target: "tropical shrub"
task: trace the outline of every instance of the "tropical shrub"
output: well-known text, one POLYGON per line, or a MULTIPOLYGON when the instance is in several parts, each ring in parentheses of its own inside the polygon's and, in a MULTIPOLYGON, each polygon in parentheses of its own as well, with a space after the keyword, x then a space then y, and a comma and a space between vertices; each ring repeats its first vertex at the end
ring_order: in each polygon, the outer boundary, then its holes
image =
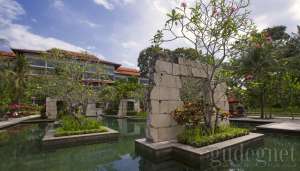
POLYGON ((180 125, 182 125, 188 127, 196 127, 200 125, 200 124, 204 122, 205 115, 203 103, 199 102, 198 103, 184 102, 184 104, 183 106, 178 108, 174 111, 171 114, 176 122, 180 125))
POLYGON ((107 131, 102 125, 99 121, 81 116, 77 118, 76 118, 72 116, 63 116, 60 122, 60 127, 56 128, 55 132, 55 136, 63 136, 72 135, 83 134, 101 132, 105 132, 107 131))
POLYGON ((249 134, 249 130, 248 129, 232 127, 230 126, 222 126, 217 128, 213 134, 207 134, 202 131, 201 127, 193 128, 185 128, 185 129, 182 133, 178 135, 178 141, 181 143, 191 145, 196 147, 200 147, 216 143, 234 138, 245 135, 249 134))

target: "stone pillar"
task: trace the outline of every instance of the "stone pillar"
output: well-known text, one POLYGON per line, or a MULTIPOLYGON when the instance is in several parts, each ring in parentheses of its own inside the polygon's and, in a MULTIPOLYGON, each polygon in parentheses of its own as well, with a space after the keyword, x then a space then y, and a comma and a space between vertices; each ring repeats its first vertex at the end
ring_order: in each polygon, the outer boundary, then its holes
POLYGON ((153 74, 153 78, 154 84, 150 93, 150 100, 149 98, 150 104, 149 113, 147 121, 146 137, 148 141, 155 142, 159 142, 172 140, 176 139, 176 136, 182 131, 182 127, 177 124, 174 120, 170 114, 173 111, 178 107, 182 105, 182 101, 180 99, 180 93, 181 83, 179 75, 176 74, 177 70, 173 72, 173 64, 171 63, 160 60, 157 60, 155 64, 155 71, 153 74))
POLYGON ((92 104, 88 104, 87 107, 86 112, 86 116, 94 117, 97 116, 96 104, 94 103, 90 103, 92 104))
POLYGON ((138 100, 134 100, 134 111, 139 112, 141 111, 140 106, 140 101, 138 100))
POLYGON ((118 117, 125 117, 127 114, 127 100, 125 99, 124 99, 120 100, 120 101, 118 113, 118 117))
POLYGON ((46 99, 46 114, 50 120, 51 119, 56 120, 57 118, 57 99, 53 99, 48 97, 46 99))

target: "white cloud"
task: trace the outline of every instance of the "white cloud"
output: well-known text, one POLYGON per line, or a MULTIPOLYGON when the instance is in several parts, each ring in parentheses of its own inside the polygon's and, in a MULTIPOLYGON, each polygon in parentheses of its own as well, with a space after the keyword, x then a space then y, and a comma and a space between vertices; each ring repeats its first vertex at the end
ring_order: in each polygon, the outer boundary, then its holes
POLYGON ((13 0, 0 0, 0 39, 4 39, 8 41, 10 45, 14 48, 22 48, 31 49, 44 50, 56 47, 68 50, 83 51, 84 49, 75 45, 58 39, 53 37, 45 37, 35 34, 31 32, 29 27, 24 25, 16 24, 14 22, 20 16, 25 14, 24 10, 20 4, 13 0))
POLYGON ((270 25, 268 18, 266 15, 262 15, 258 16, 254 18, 254 22, 256 23, 257 27, 258 30, 261 31, 266 28, 270 25))
POLYGON ((300 1, 298 0, 294 0, 291 4, 289 10, 287 11, 291 14, 290 16, 294 19, 298 21, 300 21, 300 15, 299 11, 300 7, 300 1))
POLYGON ((110 10, 114 9, 114 5, 113 4, 108 1, 110 0, 94 0, 94 2, 98 5, 102 6, 107 9, 110 10))
POLYGON ((136 42, 134 41, 129 41, 121 43, 122 47, 127 49, 132 48, 136 48, 140 45, 136 42))
POLYGON ((37 23, 37 20, 34 18, 31 19, 32 22, 37 23))
POLYGON ((84 24, 92 28, 96 28, 103 27, 101 25, 90 21, 86 19, 82 20, 79 20, 79 23, 84 24))
POLYGON ((53 7, 54 7, 61 10, 62 8, 63 10, 64 4, 63 0, 53 0, 53 7))
POLYGON ((94 2, 98 5, 102 6, 108 10, 112 10, 114 9, 116 5, 126 5, 131 4, 137 1, 135 0, 94 0, 94 2))
POLYGON ((16 24, 11 24, 10 26, 4 29, 1 29, 0 32, 1 38, 3 38, 9 41, 11 47, 16 48, 32 49, 39 50, 46 50, 52 48, 59 48, 68 50, 79 51, 84 51, 84 49, 66 42, 52 37, 44 37, 30 32, 28 27, 22 25, 16 24))
POLYGON ((124 5, 125 4, 128 4, 136 2, 136 0, 123 0, 124 5))
POLYGON ((123 59, 122 64, 123 64, 128 67, 135 67, 136 69, 137 65, 136 64, 130 61, 124 60, 123 59))
POLYGON ((20 4, 15 1, 9 0, 0 0, 0 27, 4 27, 3 26, 11 23, 11 21, 17 19, 18 16, 25 14, 25 11, 20 4))

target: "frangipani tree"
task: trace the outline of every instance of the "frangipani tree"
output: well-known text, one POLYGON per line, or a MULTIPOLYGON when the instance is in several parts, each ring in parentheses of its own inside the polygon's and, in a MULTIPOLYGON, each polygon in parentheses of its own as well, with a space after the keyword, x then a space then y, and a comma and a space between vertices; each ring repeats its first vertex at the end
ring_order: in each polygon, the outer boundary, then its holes
POLYGON ((208 108, 205 119, 205 123, 210 129, 218 125, 218 120, 220 108, 217 105, 215 97, 215 92, 218 85, 222 82, 224 82, 224 76, 221 71, 222 64, 234 56, 239 42, 245 41, 254 28, 253 23, 249 16, 250 12, 248 9, 249 4, 249 0, 196 0, 194 4, 190 6, 183 2, 180 7, 177 7, 167 14, 168 18, 163 29, 159 30, 153 39, 153 43, 158 46, 166 42, 182 39, 190 43, 193 47, 200 54, 201 58, 198 59, 204 64, 202 68, 204 73, 206 74, 208 84, 209 98, 205 100, 208 108), (212 123, 212 117, 215 112, 216 116, 215 123, 212 123))

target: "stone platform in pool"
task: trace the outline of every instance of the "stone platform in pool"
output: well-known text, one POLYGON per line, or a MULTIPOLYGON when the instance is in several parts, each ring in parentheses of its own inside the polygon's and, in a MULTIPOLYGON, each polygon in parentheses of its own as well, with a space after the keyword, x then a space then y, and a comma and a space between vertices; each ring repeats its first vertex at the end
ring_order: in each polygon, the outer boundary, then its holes
POLYGON ((139 139, 135 141, 135 146, 137 154, 138 153, 144 157, 158 162, 164 160, 168 160, 173 159, 178 160, 189 165, 191 164, 193 165, 200 162, 214 158, 219 158, 222 156, 227 155, 231 153, 238 153, 245 150, 244 148, 252 144, 256 144, 259 142, 263 142, 263 134, 254 133, 250 133, 250 134, 240 137, 235 138, 221 142, 202 147, 199 148, 188 145, 182 144, 175 141, 170 141, 155 143, 147 142, 146 139, 139 139))
POLYGON ((29 115, 31 116, 27 116, 18 118, 9 118, 9 119, 5 121, 1 121, 0 124, 0 129, 2 129, 12 126, 16 125, 20 123, 22 123, 29 120, 36 119, 40 118, 42 116, 38 115, 29 115))
POLYGON ((242 117, 240 118, 229 118, 230 123, 231 122, 248 123, 264 124, 271 123, 277 123, 293 121, 300 121, 300 118, 295 118, 294 120, 290 118, 286 117, 278 117, 270 119, 261 119, 258 117, 242 117))
POLYGON ((272 123, 264 125, 256 126, 256 128, 258 131, 275 132, 292 133, 298 133, 300 136, 300 121, 291 121, 287 122, 277 123, 272 123))
POLYGON ((107 132, 97 133, 85 134, 77 135, 65 136, 55 137, 54 134, 54 130, 52 125, 46 132, 44 138, 43 136, 42 143, 43 147, 50 148, 67 147, 75 145, 91 144, 98 143, 103 143, 108 142, 117 141, 119 137, 119 132, 115 130, 114 130, 107 127, 104 128, 108 131, 107 132))

